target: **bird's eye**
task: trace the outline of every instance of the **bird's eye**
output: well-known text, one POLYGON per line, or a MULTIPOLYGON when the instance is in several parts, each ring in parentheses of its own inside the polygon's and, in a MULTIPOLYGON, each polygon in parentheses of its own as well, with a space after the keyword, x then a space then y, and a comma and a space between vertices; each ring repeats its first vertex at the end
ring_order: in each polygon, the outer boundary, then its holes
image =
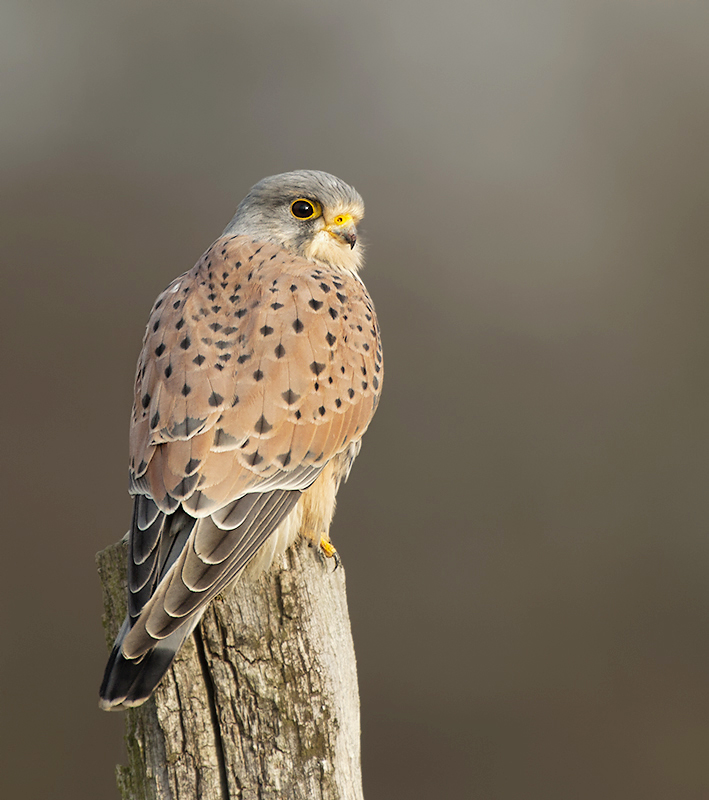
POLYGON ((296 218, 303 220, 311 219, 319 215, 320 211, 316 204, 308 200, 302 198, 294 201, 290 206, 291 212, 296 218))

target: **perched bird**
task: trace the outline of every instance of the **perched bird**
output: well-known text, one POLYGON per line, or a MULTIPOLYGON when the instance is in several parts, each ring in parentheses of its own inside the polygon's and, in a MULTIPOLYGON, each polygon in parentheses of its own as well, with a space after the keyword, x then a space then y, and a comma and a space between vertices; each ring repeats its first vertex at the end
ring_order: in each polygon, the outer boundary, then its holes
POLYGON ((102 709, 138 706, 150 696, 211 600, 230 586, 246 568, 264 569, 300 535, 310 537, 328 557, 337 554, 328 537, 337 489, 347 476, 378 403, 383 374, 380 334, 372 302, 358 274, 363 259, 356 228, 365 210, 359 193, 336 177, 320 171, 297 171, 265 178, 250 190, 225 230, 190 271, 175 279, 154 302, 137 368, 130 434, 130 492, 136 498, 129 536, 128 613, 110 655, 100 692, 102 709))

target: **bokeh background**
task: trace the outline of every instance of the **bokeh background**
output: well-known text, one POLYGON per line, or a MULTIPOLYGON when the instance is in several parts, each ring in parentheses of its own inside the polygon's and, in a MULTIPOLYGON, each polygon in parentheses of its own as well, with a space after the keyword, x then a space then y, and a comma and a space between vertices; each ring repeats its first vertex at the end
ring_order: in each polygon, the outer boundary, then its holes
POLYGON ((341 502, 332 535, 344 559, 361 685, 365 795, 370 800, 401 798, 692 800, 709 797, 709 649, 708 420, 709 4, 679 0, 440 0, 268 0, 186 2, 6 0, 0 10, 0 227, 2 231, 4 522, 2 540, 2 796, 30 798, 115 799, 114 765, 123 760, 122 717, 99 712, 95 696, 106 656, 94 553, 120 537, 128 525, 126 441, 134 366, 150 305, 171 278, 188 269, 223 228, 250 185, 266 175, 297 168, 324 168, 354 184, 365 197, 368 264, 364 277, 377 305, 385 342, 386 380, 382 404, 341 502))

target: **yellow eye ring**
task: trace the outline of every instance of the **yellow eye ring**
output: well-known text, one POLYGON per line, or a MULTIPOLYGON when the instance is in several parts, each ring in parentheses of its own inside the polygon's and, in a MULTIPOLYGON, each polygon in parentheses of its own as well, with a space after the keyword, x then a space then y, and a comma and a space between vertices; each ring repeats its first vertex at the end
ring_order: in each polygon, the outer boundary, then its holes
POLYGON ((291 203, 290 209, 293 216, 300 220, 306 220, 315 218, 320 216, 321 210, 319 205, 316 201, 312 201, 305 198, 299 198, 291 203))

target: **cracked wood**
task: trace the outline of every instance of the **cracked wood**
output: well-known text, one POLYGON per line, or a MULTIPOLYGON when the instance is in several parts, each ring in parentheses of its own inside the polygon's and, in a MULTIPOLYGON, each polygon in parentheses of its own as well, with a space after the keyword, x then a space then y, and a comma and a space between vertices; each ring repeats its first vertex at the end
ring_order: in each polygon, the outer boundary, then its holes
MULTIPOLYGON (((117 767, 118 782, 123 800, 346 800, 362 800, 359 703, 354 651, 346 602, 344 570, 333 568, 303 542, 299 540, 268 573, 256 579, 238 581, 233 591, 213 602, 195 633, 189 638, 152 698, 142 706, 125 712, 128 765, 117 767)), ((97 555, 103 588, 107 642, 112 642, 125 612, 126 542, 118 542, 97 555)))

